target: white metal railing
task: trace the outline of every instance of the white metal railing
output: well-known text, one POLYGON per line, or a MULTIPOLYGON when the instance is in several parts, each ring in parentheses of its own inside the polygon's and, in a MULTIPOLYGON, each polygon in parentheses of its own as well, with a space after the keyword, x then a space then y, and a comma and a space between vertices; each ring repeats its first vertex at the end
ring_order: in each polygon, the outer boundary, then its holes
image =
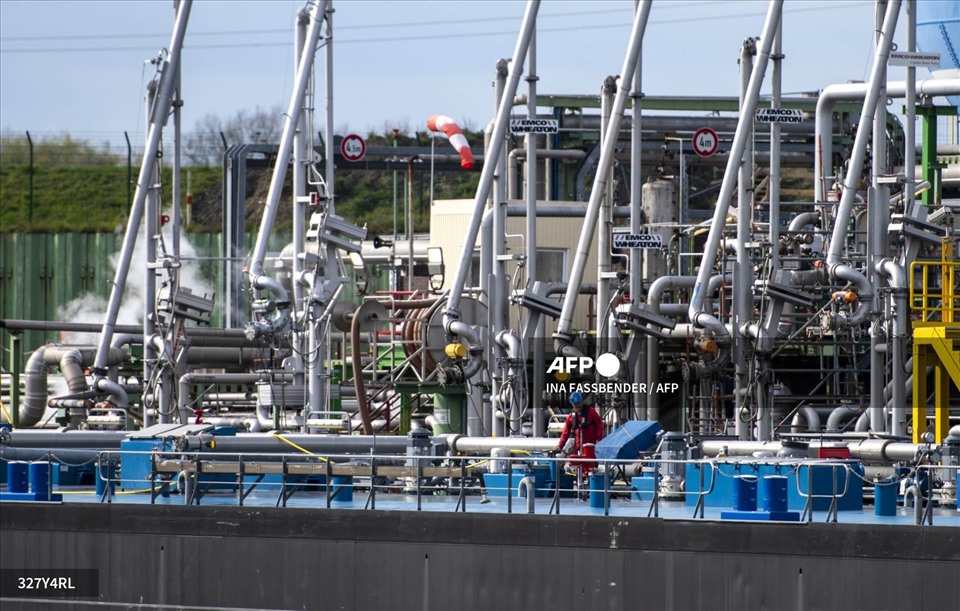
MULTIPOLYGON (((692 518, 705 518, 706 498, 715 491, 718 477, 736 477, 723 471, 722 465, 737 466, 738 462, 712 459, 684 460, 648 459, 575 459, 572 487, 562 487, 560 475, 569 459, 534 455, 500 457, 315 454, 311 453, 189 452, 162 449, 155 451, 104 450, 84 465, 95 461, 100 502, 113 503, 115 495, 149 493, 151 503, 175 489, 184 497, 184 504, 197 504, 217 484, 234 488, 239 507, 256 488, 277 491, 276 506, 283 506, 299 490, 326 492, 327 509, 348 486, 351 492, 366 490, 365 509, 375 509, 378 492, 402 488, 407 501, 414 497, 417 511, 422 510, 425 495, 457 496, 454 511, 466 512, 470 493, 480 493, 482 503, 491 492, 505 493, 507 513, 513 513, 514 494, 524 478, 550 467, 557 476, 545 479, 546 485, 526 484, 523 488, 541 498, 551 498, 548 514, 561 514, 561 497, 602 494, 603 515, 609 515, 613 495, 651 494, 646 516, 660 517, 660 506, 665 496, 660 487, 664 470, 694 465, 697 472, 696 490, 687 479, 687 490, 670 490, 669 498, 695 499, 692 518), (640 472, 652 474, 653 485, 650 491, 615 485, 617 468, 641 465, 640 472), (150 471, 145 482, 123 479, 116 472, 116 465, 137 456, 149 461, 150 471), (478 482, 489 471, 480 467, 495 460, 506 479, 506 486, 495 488, 478 482), (147 489, 117 491, 117 486, 147 484, 147 489), (405 482, 401 485, 378 481, 382 477, 405 482), (267 475, 281 476, 279 482, 264 481, 267 475), (309 481, 310 476, 323 476, 323 481, 309 481), (600 477, 584 478, 584 470, 600 477), (450 482, 439 486, 438 478, 450 482), (215 480, 225 474, 230 480, 215 480)), ((787 460, 741 463, 752 467, 775 466, 795 475, 796 493, 806 500, 801 520, 812 521, 815 499, 830 499, 827 522, 838 522, 839 500, 849 493, 853 477, 874 486, 846 461, 822 461, 787 460), (812 493, 815 470, 828 469, 833 487, 828 493, 812 493)), ((927 475, 926 491, 919 486, 915 495, 917 524, 933 524, 935 502, 930 490, 938 471, 958 472, 959 466, 919 465, 901 478, 879 485, 897 485, 906 478, 927 475)), ((47 452, 47 461, 70 464, 59 459, 54 451, 47 452)), ((48 485, 50 494, 54 492, 52 475, 48 485)))

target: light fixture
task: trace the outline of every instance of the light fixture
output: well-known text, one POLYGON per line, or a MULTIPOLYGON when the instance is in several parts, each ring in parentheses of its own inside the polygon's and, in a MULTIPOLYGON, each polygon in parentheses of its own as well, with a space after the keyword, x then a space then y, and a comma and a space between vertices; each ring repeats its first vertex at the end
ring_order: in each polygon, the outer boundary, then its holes
POLYGON ((430 277, 430 285, 433 290, 440 291, 444 283, 445 271, 445 266, 441 247, 427 247, 427 266, 430 277))

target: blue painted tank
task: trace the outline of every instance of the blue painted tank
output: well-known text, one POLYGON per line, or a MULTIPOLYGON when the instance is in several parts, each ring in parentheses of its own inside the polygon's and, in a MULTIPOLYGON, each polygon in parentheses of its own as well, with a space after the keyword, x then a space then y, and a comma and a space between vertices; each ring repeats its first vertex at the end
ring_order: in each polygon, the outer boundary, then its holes
MULTIPOLYGON (((949 71, 960 70, 960 2, 921 0, 917 5, 917 46, 920 51, 940 54, 941 62, 940 69, 931 69, 934 78, 942 77, 951 78, 949 71)), ((947 98, 953 106, 960 106, 960 95, 947 98)))

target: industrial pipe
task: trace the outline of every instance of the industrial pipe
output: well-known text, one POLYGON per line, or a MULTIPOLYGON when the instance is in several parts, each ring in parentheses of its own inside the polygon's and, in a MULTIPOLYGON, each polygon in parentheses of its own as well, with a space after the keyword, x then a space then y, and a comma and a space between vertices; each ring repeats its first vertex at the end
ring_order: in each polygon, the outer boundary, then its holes
MULTIPOLYGON (((477 237, 479 232, 483 214, 490 192, 496 167, 495 160, 486 160, 483 166, 477 191, 474 202, 474 209, 467 228, 456 276, 452 285, 447 306, 443 312, 444 327, 449 335, 459 335, 458 330, 463 330, 464 325, 454 325, 460 318, 459 305, 469 272, 477 237)), ((539 0, 528 0, 520 31, 513 55, 508 79, 497 112, 490 144, 487 150, 493 153, 500 150, 504 143, 512 105, 508 103, 515 96, 523 68, 524 59, 531 40, 540 3, 539 0)), ((475 359, 481 360, 482 346, 478 345, 479 351, 475 359)), ((478 371, 482 363, 478 363, 475 367, 478 371)))
MULTIPOLYGON (((528 514, 535 514, 535 501, 536 491, 535 478, 530 476, 526 476, 521 479, 518 488, 518 497, 526 497, 526 506, 528 514)), ((512 491, 508 491, 508 494, 512 494, 512 491)))
MULTIPOLYGON (((858 101, 865 98, 869 90, 869 85, 864 83, 832 84, 821 91, 818 98, 815 116, 815 139, 817 160, 814 165, 814 198, 816 202, 824 201, 825 190, 823 171, 833 171, 823 164, 832 164, 833 150, 833 108, 840 101, 858 101)), ((927 98, 960 94, 960 82, 956 79, 928 79, 915 82, 916 93, 927 98)), ((905 81, 887 83, 886 93, 888 98, 905 98, 907 86, 905 81)))
MULTIPOLYGON (((88 389, 83 369, 92 363, 97 354, 95 347, 47 345, 36 349, 29 358, 24 369, 23 376, 25 391, 20 407, 19 427, 32 427, 39 423, 46 410, 48 397, 47 380, 48 366, 58 365, 71 393, 79 393, 88 389)), ((108 348, 105 354, 105 366, 110 367, 118 365, 126 359, 127 354, 126 350, 115 348, 108 348)))
POLYGON ((568 280, 569 287, 563 302, 561 314, 555 335, 555 348, 558 356, 578 356, 580 351, 572 345, 570 333, 576 301, 599 216, 601 202, 605 196, 608 179, 608 170, 612 162, 618 138, 614 135, 619 133, 627 97, 629 96, 650 10, 650 2, 645 0, 637 7, 631 34, 606 132, 613 135, 604 140, 583 226, 579 239, 575 257, 568 280))
POLYGON ((277 302, 277 317, 269 322, 259 324, 247 323, 251 333, 258 335, 267 330, 278 331, 286 321, 289 306, 287 292, 280 282, 264 274, 263 266, 269 239, 277 212, 293 144, 293 139, 299 122, 307 86, 312 75, 314 56, 325 16, 328 0, 319 0, 316 4, 308 3, 313 9, 303 48, 303 52, 297 68, 293 93, 286 112, 277 153, 276 162, 269 187, 262 218, 248 273, 252 290, 266 290, 274 295, 277 302))
MULTIPOLYGON (((99 342, 97 356, 94 363, 95 375, 101 376, 106 374, 108 355, 123 295, 126 289, 126 282, 148 191, 152 186, 151 178, 157 162, 162 130, 168 119, 180 64, 180 53, 193 0, 183 0, 179 5, 174 28, 166 57, 161 61, 162 68, 156 98, 150 118, 149 126, 140 173, 138 178, 136 191, 118 261, 99 342)), ((125 402, 125 396, 115 395, 115 400, 125 402)))
POLYGON ((38 448, 99 449, 110 450, 119 448, 121 441, 129 436, 130 431, 85 431, 73 429, 43 430, 34 430, 17 429, 6 432, 0 439, 0 445, 5 447, 26 448, 38 448))
POLYGON ((826 432, 838 432, 842 430, 844 422, 853 418, 857 418, 864 412, 862 407, 839 406, 833 410, 828 418, 826 426, 826 432))
POLYGON ((705 311, 704 304, 706 296, 704 289, 713 271, 719 246, 736 180, 736 169, 741 162, 752 128, 761 86, 782 10, 782 0, 771 0, 761 36, 759 50, 739 116, 738 123, 713 217, 689 308, 690 322, 699 327, 707 328, 720 338, 728 335, 725 326, 717 319, 705 311))
POLYGON ((243 384, 254 383, 261 379, 262 375, 257 373, 236 374, 222 373, 199 373, 193 372, 182 375, 178 382, 178 408, 182 423, 189 422, 190 408, 190 401, 189 386, 194 383, 208 383, 212 384, 223 383, 243 384))
POLYGON ((196 451, 201 450, 205 453, 222 453, 226 454, 249 453, 283 453, 287 454, 296 450, 287 442, 291 442, 311 452, 321 454, 406 454, 408 439, 402 436, 358 435, 336 435, 288 434, 282 435, 283 439, 273 434, 255 434, 251 433, 237 436, 218 436, 214 448, 207 448, 203 439, 196 436, 187 437, 188 444, 184 451, 196 451))
POLYGON ((876 271, 887 279, 891 289, 891 296, 893 301, 894 317, 892 332, 887 340, 892 346, 891 352, 892 420, 891 433, 895 436, 902 436, 906 434, 906 398, 905 381, 907 376, 904 360, 903 348, 907 337, 907 296, 909 288, 905 271, 901 265, 891 259, 885 258, 876 263, 876 271))
MULTIPOLYGON (((841 262, 845 239, 870 136, 882 86, 885 81, 887 62, 892 44, 900 7, 900 0, 890 0, 887 9, 875 54, 867 94, 861 114, 851 157, 849 161, 840 202, 838 207, 826 263, 832 279, 853 283, 856 287, 859 301, 858 309, 850 315, 842 312, 836 318, 837 325, 841 327, 856 326, 863 322, 869 313, 873 297, 872 287, 867 277, 857 270, 841 262)), ((879 371, 872 374, 879 375, 879 371)))
POLYGON ((369 435, 373 434, 373 430, 362 370, 361 349, 361 339, 360 334, 362 321, 360 316, 354 316, 351 321, 351 352, 352 362, 353 382, 363 428, 365 434, 369 435))
POLYGON ((507 448, 511 450, 523 450, 533 452, 546 452, 556 448, 557 440, 553 438, 517 437, 503 437, 499 438, 485 437, 470 437, 459 435, 446 435, 437 437, 443 440, 453 453, 489 455, 490 451, 495 448, 507 448))

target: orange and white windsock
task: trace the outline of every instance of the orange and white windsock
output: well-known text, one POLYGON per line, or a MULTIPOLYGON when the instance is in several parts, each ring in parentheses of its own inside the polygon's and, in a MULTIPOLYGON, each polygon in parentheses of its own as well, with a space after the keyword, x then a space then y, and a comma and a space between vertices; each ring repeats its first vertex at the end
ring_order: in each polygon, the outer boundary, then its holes
POLYGON ((468 142, 459 127, 452 118, 441 115, 435 115, 428 118, 427 125, 431 131, 444 133, 453 147, 459 152, 461 159, 461 167, 468 170, 473 168, 474 164, 471 150, 468 142))

